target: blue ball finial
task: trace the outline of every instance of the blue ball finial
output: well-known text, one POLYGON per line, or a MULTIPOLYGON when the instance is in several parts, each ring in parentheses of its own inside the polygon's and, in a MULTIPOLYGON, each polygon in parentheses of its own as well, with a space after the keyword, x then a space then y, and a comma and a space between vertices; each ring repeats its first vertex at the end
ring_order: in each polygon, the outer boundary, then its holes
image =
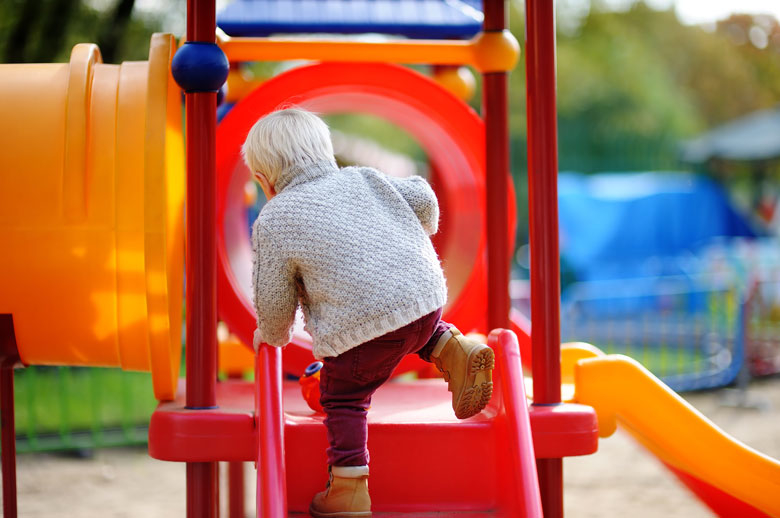
POLYGON ((229 68, 229 63, 224 53, 215 43, 201 42, 186 42, 176 53, 172 61, 171 67, 173 76, 179 86, 188 93, 197 92, 217 92, 227 79, 229 68))

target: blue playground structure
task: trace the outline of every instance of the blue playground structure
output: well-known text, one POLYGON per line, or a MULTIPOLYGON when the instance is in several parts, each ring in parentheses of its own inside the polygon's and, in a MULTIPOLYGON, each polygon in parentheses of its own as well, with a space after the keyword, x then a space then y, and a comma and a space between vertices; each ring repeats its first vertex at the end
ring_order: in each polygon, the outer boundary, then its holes
POLYGON ((230 4, 217 15, 217 26, 231 36, 268 36, 276 34, 307 33, 360 34, 377 33, 414 38, 437 39, 468 39, 479 33, 484 19, 481 0, 318 0, 240 0, 230 4))

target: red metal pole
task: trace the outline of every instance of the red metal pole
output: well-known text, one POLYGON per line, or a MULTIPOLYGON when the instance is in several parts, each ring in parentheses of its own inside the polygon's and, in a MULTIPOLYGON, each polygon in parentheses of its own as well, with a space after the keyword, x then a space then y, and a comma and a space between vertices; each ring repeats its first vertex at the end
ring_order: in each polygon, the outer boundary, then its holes
MULTIPOLYGON (((483 74, 483 103, 486 137, 486 179, 488 279, 488 300, 487 317, 488 329, 509 328, 510 297, 509 292, 510 259, 508 217, 509 153, 508 120, 508 103, 507 99, 508 81, 506 72, 489 72, 483 74)), ((487 0, 484 4, 485 12, 483 28, 484 32, 502 32, 506 27, 506 0, 487 0)))
MULTIPOLYGON (((561 399, 560 384, 560 282, 558 236, 557 181, 558 166, 557 159, 556 68, 554 0, 526 0, 526 63, 528 150, 529 221, 531 277, 532 361, 534 404, 559 404, 561 399)), ((552 518, 563 516, 562 491, 562 459, 540 459, 537 463, 545 517, 552 518)))
MULTIPOLYGON (((228 462, 228 518, 245 518, 245 484, 244 463, 239 461, 228 462)), ((229 373, 228 378, 240 380, 242 376, 241 374, 229 373)))
POLYGON ((215 235, 216 191, 215 168, 216 108, 216 93, 210 92, 186 94, 188 184, 187 189, 187 246, 186 255, 187 273, 187 309, 186 316, 187 338, 186 363, 187 385, 186 403, 188 408, 208 408, 216 405, 217 354, 216 345, 216 239, 215 235))
MULTIPOLYGON (((186 404, 188 408, 207 408, 216 406, 217 351, 216 346, 216 249, 215 238, 216 202, 215 198, 216 186, 215 172, 216 92, 187 92, 186 97, 187 182, 186 301, 186 369, 187 383, 186 404)), ((187 517, 214 518, 218 516, 218 464, 214 462, 187 463, 187 517)), ((211 0, 187 0, 187 42, 215 43, 216 23, 215 2, 211 0)))
POLYGON ((244 462, 235 461, 233 462, 228 462, 228 518, 245 518, 245 507, 244 503, 245 497, 245 490, 244 462))
POLYGON ((2 452, 3 518, 16 518, 17 514, 16 456, 15 441, 14 375, 14 366, 20 361, 15 338, 12 315, 3 313, 0 317, 0 424, 1 432, 0 445, 2 452))
POLYGON ((199 518, 203 517, 216 518, 218 514, 217 485, 218 475, 217 470, 218 464, 215 462, 188 462, 186 466, 187 488, 187 518, 199 518))
POLYGON ((15 518, 17 514, 16 458, 15 451, 14 386, 14 377, 13 366, 3 364, 0 368, 0 382, 1 410, 2 444, 3 504, 3 517, 8 518, 15 518))

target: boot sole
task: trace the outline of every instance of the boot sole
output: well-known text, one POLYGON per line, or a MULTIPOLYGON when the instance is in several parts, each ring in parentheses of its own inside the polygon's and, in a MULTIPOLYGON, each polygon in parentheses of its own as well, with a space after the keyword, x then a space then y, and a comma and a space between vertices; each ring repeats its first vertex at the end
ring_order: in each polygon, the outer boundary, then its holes
POLYGON ((371 517, 372 515, 371 511, 355 512, 343 512, 325 513, 319 512, 310 507, 309 509, 309 513, 312 517, 317 518, 358 518, 371 517))
POLYGON ((493 390, 492 373, 495 363, 494 351, 487 346, 483 345, 472 350, 468 358, 468 371, 461 395, 453 400, 453 406, 457 418, 464 419, 471 417, 481 412, 487 405, 491 399, 493 390))

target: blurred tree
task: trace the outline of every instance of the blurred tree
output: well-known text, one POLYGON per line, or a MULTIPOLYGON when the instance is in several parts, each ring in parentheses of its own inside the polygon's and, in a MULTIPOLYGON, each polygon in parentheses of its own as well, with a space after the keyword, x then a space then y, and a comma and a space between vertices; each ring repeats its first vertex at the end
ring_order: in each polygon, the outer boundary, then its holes
POLYGON ((161 29, 161 15, 141 14, 134 11, 134 0, 116 0, 110 4, 101 4, 79 0, 12 0, 0 2, 0 54, 4 62, 39 62, 68 61, 72 46, 80 42, 95 42, 99 44, 104 62, 115 63, 130 60, 147 59, 150 35, 161 29), (97 9, 95 5, 106 5, 105 9, 97 9))
POLYGON ((661 48, 680 32, 685 33, 692 29, 679 24, 672 11, 654 11, 642 2, 625 12, 606 12, 592 11, 585 19, 578 34, 561 37, 559 53, 559 105, 561 136, 562 168, 583 170, 672 168, 676 162, 676 145, 680 138, 692 134, 702 127, 699 115, 661 48), (664 38, 657 40, 650 36, 658 31, 664 38))
MULTIPOLYGON (((25 61, 25 50, 28 44, 31 31, 29 30, 33 23, 40 9, 41 0, 17 0, 14 5, 6 4, 6 10, 10 11, 15 10, 18 14, 16 19, 13 23, 10 28, 6 27, 4 32, 9 35, 5 44, 5 49, 3 61, 9 63, 20 63, 25 61)), ((9 19, 11 12, 6 12, 0 19, 4 18, 9 19)))
POLYGON ((129 24, 135 0, 118 0, 112 12, 108 17, 108 19, 102 26, 97 42, 105 62, 115 63, 120 45, 123 40, 129 24))
MULTIPOLYGON (((683 25, 671 10, 654 10, 640 0, 617 12, 608 2, 562 2, 557 19, 559 166, 561 170, 594 171, 643 170, 679 168, 678 155, 679 142, 713 126, 751 111, 771 106, 780 101, 780 30, 776 19, 766 16, 734 16, 710 29, 683 25)), ((526 177, 525 70, 522 61, 510 76, 511 107, 512 165, 520 207, 526 207, 526 177)), ((510 27, 519 41, 523 41, 523 1, 511 2, 510 27)), ((524 237, 523 221, 520 239, 524 237)), ((518 214, 525 217, 523 209, 518 214)))
MULTIPOLYGON (((713 108, 712 113, 719 115, 707 118, 708 125, 718 124, 755 110, 772 107, 780 100, 780 24, 774 17, 766 15, 734 15, 717 23, 715 35, 727 46, 734 56, 728 64, 734 70, 749 78, 744 88, 729 91, 737 97, 728 96, 719 103, 714 99, 709 99, 708 108, 713 108), (721 111, 715 111, 716 104, 721 111)), ((735 84, 726 87, 739 87, 735 84)))
POLYGON ((53 61, 63 46, 69 27, 70 22, 74 14, 78 9, 80 0, 52 0, 47 3, 46 8, 38 11, 41 18, 41 28, 33 51, 30 57, 30 61, 43 63, 53 61))
MULTIPOLYGON (((561 168, 589 171, 616 169, 646 169, 677 166, 677 142, 707 128, 757 109, 769 107, 780 101, 780 30, 777 20, 768 16, 736 15, 719 23, 715 31, 681 24, 672 10, 661 11, 650 8, 641 0, 622 11, 608 10, 601 2, 593 2, 588 12, 559 13, 558 72, 559 155, 561 168)), ((513 151, 523 160, 525 127, 524 71, 521 66, 511 74, 512 110, 509 123, 517 141, 513 151)), ((522 3, 512 2, 511 28, 521 42, 523 36, 522 3)))

